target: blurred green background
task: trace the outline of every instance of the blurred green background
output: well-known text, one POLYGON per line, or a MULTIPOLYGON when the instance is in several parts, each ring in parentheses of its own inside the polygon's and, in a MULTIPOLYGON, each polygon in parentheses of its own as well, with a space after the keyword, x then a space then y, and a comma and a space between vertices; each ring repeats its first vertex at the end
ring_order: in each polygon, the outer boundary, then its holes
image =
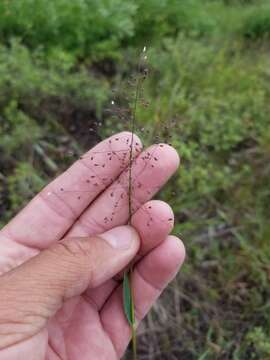
POLYGON ((139 333, 139 359, 210 359, 270 359, 270 221, 270 1, 248 0, 0 0, 0 226, 5 224, 38 190, 70 164, 80 153, 105 136, 128 126, 107 111, 112 98, 125 106, 124 90, 129 78, 133 73, 141 50, 147 45, 149 75, 144 86, 144 97, 149 103, 148 108, 140 107, 137 126, 144 129, 142 136, 147 144, 155 136, 166 138, 178 149, 182 159, 181 170, 161 194, 162 198, 171 203, 176 215, 176 232, 185 241, 188 257, 182 272, 151 312, 139 333))

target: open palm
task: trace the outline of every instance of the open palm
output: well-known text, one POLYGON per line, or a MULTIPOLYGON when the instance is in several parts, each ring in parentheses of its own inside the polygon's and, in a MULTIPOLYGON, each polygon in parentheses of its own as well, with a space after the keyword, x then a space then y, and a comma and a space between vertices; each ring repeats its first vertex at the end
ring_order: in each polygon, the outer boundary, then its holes
MULTIPOLYGON (((129 160, 131 133, 123 132, 100 143, 83 156, 64 173, 43 189, 0 233, 0 273, 4 274, 25 262, 64 237, 81 237, 100 234, 119 225, 126 224, 129 216, 128 203, 129 174, 126 170, 129 160)), ((119 359, 123 354, 130 339, 130 329, 123 312, 121 275, 110 277, 103 273, 98 280, 92 279, 86 290, 79 296, 75 296, 65 301, 62 307, 49 320, 45 317, 44 322, 31 323, 30 329, 17 334, 7 347, 0 349, 0 359, 11 359, 81 360, 90 359, 107 360, 119 359)), ((142 152, 140 140, 134 135, 133 152, 137 156, 132 167, 132 224, 140 236, 140 247, 136 257, 132 281, 135 302, 136 320, 141 320, 167 284, 175 275, 184 257, 184 249, 182 243, 172 236, 168 236, 173 226, 173 215, 169 206, 165 203, 151 198, 177 169, 179 162, 178 155, 172 147, 164 144, 154 145, 142 152)), ((124 267, 120 264, 118 268, 116 273, 124 267)))

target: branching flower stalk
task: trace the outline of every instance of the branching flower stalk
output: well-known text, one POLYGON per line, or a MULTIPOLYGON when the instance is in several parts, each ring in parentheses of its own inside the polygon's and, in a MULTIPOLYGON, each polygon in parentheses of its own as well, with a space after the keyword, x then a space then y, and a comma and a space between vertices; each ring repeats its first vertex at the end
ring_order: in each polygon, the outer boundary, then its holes
MULTIPOLYGON (((139 59, 137 73, 138 71, 138 75, 136 81, 135 91, 134 98, 134 102, 131 117, 131 124, 130 128, 131 134, 131 139, 129 155, 128 176, 128 212, 129 210, 128 224, 131 224, 131 219, 133 211, 132 202, 132 176, 133 154, 134 134, 136 126, 136 119, 137 107, 142 84, 144 77, 140 74, 142 62, 147 58, 145 54, 146 50, 146 47, 144 47, 139 59)), ((125 314, 131 328, 132 336, 132 345, 133 359, 136 360, 137 358, 136 330, 136 323, 134 307, 134 299, 132 287, 132 279, 133 269, 131 264, 129 269, 125 271, 124 275, 123 290, 123 298, 125 314)))

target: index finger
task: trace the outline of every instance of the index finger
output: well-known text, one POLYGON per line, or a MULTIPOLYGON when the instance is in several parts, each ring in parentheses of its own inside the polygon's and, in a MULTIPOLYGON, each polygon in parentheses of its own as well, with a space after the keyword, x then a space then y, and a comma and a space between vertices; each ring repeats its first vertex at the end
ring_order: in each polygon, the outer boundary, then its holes
MULTIPOLYGON (((128 132, 122 132, 107 139, 98 144, 78 160, 66 171, 43 189, 1 232, 0 236, 11 239, 20 244, 26 245, 31 247, 46 248, 51 242, 61 238, 73 224, 78 217, 101 192, 114 181, 128 164, 131 140, 132 134, 128 132)), ((133 142, 133 152, 138 154, 141 150, 141 143, 137 136, 134 135, 133 142)))

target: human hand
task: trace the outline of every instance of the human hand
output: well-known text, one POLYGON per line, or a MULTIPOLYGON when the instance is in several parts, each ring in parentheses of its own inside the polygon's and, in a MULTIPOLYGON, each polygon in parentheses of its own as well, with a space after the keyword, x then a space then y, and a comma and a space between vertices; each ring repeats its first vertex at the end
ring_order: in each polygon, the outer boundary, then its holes
POLYGON ((150 199, 178 168, 179 160, 176 150, 166 144, 154 145, 141 153, 141 143, 134 135, 134 153, 138 155, 132 167, 132 200, 133 214, 130 227, 126 225, 128 218, 128 174, 125 170, 129 161, 128 153, 130 149, 131 133, 123 132, 100 143, 77 161, 65 172, 41 191, 0 233, 0 321, 0 360, 24 359, 31 360, 89 360, 113 360, 122 357, 130 339, 130 329, 123 312, 122 295, 122 286, 119 280, 119 274, 131 261, 135 261, 132 281, 136 318, 139 323, 164 288, 177 272, 184 259, 184 247, 180 240, 169 234, 173 226, 173 212, 166 203, 150 199))

